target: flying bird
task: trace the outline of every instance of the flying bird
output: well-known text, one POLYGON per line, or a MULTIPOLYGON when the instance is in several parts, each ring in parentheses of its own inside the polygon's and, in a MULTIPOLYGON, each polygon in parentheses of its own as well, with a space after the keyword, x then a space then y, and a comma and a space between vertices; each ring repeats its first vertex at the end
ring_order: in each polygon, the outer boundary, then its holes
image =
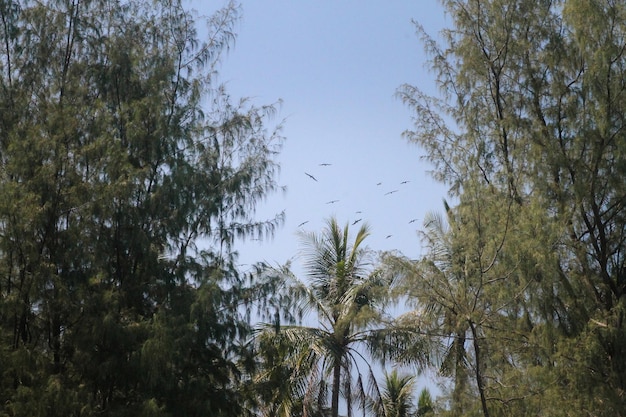
POLYGON ((391 233, 390 235, 388 235, 384 238, 387 239, 389 238, 392 237, 391 233))
POLYGON ((410 182, 409 180, 404 180, 406 181, 403 181, 399 184, 406 184, 410 182))
POLYGON ((379 186, 382 185, 382 182, 379 182, 375 185, 379 186))
POLYGON ((399 190, 393 190, 391 191, 390 191, 386 193, 385 194, 385 195, 389 195, 394 193, 398 191, 399 190))
POLYGON ((301 227, 309 222, 310 221, 305 221, 301 223, 297 226, 298 228, 301 227))
POLYGON ((362 221, 362 218, 360 218, 356 220, 351 224, 354 225, 355 225, 361 221, 362 221))
POLYGON ((413 219, 409 221, 409 224, 416 222, 418 219, 413 219))
POLYGON ((332 204, 337 202, 340 200, 333 200, 326 202, 326 204, 332 204))
POLYGON ((363 212, 361 211, 356 211, 355 214, 360 214, 363 212))
POLYGON ((312 175, 306 172, 304 173, 313 180, 317 182, 318 180, 312 175))
POLYGON ((330 166, 333 164, 327 163, 320 163, 319 166, 330 166))

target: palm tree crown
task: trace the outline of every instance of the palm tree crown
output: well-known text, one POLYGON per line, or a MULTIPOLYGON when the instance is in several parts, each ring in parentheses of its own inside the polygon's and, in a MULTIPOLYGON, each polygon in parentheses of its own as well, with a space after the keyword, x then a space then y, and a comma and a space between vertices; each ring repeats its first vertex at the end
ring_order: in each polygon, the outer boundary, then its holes
MULTIPOLYGON (((357 399, 359 408, 364 408, 367 396, 364 379, 368 379, 376 394, 377 390, 371 364, 358 348, 378 341, 380 347, 380 337, 385 337, 385 324, 389 322, 383 308, 389 300, 391 277, 382 270, 374 268, 373 259, 374 253, 364 246, 363 242, 370 234, 368 225, 364 222, 351 242, 348 224, 341 228, 336 219, 330 218, 321 233, 300 233, 307 281, 303 281, 288 273, 289 287, 302 313, 315 312, 318 326, 291 325, 282 326, 275 336, 276 340, 288 340, 291 345, 291 352, 285 360, 292 364, 293 394, 302 396, 304 406, 309 410, 327 410, 328 392, 331 398, 330 411, 332 417, 338 417, 340 394, 345 399, 348 417, 352 414, 353 401, 357 399), (364 375, 360 369, 368 370, 364 375), (325 383, 327 377, 331 383, 325 383)), ((268 325, 264 332, 275 331, 275 326, 268 325)))
POLYGON ((395 369, 390 373, 385 373, 385 384, 383 388, 381 397, 382 401, 378 404, 374 404, 374 409, 376 417, 409 417, 414 415, 416 410, 415 404, 414 393, 415 377, 410 375, 400 375, 395 369))

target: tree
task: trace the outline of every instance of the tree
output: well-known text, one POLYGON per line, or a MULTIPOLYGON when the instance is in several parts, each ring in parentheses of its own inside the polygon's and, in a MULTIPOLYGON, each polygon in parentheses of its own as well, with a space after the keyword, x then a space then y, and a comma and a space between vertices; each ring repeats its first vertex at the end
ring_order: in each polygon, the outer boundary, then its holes
POLYGON ((304 401, 304 406, 310 409, 323 410, 327 405, 327 391, 330 391, 330 415, 337 417, 339 412, 340 394, 345 397, 348 415, 352 415, 353 402, 355 398, 359 400, 359 406, 364 409, 366 397, 365 379, 370 378, 375 398, 380 398, 370 362, 359 349, 365 347, 380 347, 385 340, 389 340, 389 330, 387 326, 391 321, 384 308, 390 300, 390 291, 393 276, 386 273, 384 269, 373 268, 373 253, 362 244, 369 235, 369 228, 367 224, 362 225, 351 242, 347 223, 342 229, 335 218, 330 218, 321 233, 302 233, 304 264, 308 281, 300 280, 291 273, 282 274, 289 284, 288 290, 302 313, 315 312, 320 326, 266 324, 262 335, 274 334, 278 340, 287 340, 291 346, 290 353, 284 361, 292 366, 290 377, 294 387, 299 389, 298 394, 304 401), (327 376, 330 380, 329 384, 324 383, 327 376), (364 374, 361 370, 361 366, 368 371, 364 374))
POLYGON ((239 387, 243 373, 238 360, 246 355, 238 342, 251 329, 243 309, 271 291, 271 283, 251 282, 235 268, 236 254, 231 249, 235 239, 272 232, 282 217, 259 222, 252 218, 257 201, 276 189, 274 159, 283 141, 278 130, 268 128, 275 106, 256 106, 245 100, 233 101, 215 77, 215 67, 235 37, 232 31, 239 9, 232 1, 207 20, 208 39, 199 41, 194 16, 177 0, 137 1, 61 0, 38 2, 8 0, 0 2, 0 313, 1 360, 0 393, 7 415, 238 415, 245 405, 239 387))
POLYGON ((391 373, 385 373, 384 385, 382 386, 381 401, 373 403, 373 407, 374 415, 385 417, 424 417, 433 415, 434 406, 430 391, 426 388, 421 389, 417 403, 414 396, 415 382, 415 376, 406 374, 401 376, 395 368, 391 373))
POLYGON ((430 392, 427 388, 423 388, 420 393, 418 400, 418 405, 416 415, 418 417, 424 417, 433 415, 434 409, 433 401, 430 392))
POLYGON ((381 403, 382 409, 375 410, 376 416, 391 417, 409 417, 414 415, 415 403, 413 394, 414 386, 414 376, 408 375, 401 376, 395 369, 390 373, 385 373, 385 378, 381 393, 382 399, 381 403))
MULTIPOLYGON (((497 378, 502 384, 514 380, 506 361, 512 359, 507 356, 521 347, 524 342, 517 332, 519 326, 515 319, 516 310, 524 303, 517 299, 524 290, 524 281, 520 279, 514 269, 506 269, 510 263, 495 264, 493 260, 509 248, 504 244, 508 235, 507 229, 513 225, 512 215, 509 211, 504 218, 499 219, 491 204, 497 204, 498 198, 491 201, 486 196, 468 206, 477 211, 454 210, 445 203, 447 221, 440 215, 431 213, 425 217, 423 237, 427 252, 419 262, 400 257, 391 259, 404 276, 402 291, 408 296, 408 304, 416 308, 399 318, 406 323, 414 322, 426 335, 438 342, 438 370, 441 376, 450 379, 450 416, 473 415, 479 410, 487 416, 492 414, 488 398, 506 403, 510 399, 505 395, 497 396, 487 382, 497 378), (506 287, 502 288, 501 281, 506 281, 506 287), (480 236, 491 236, 488 240, 480 236), (489 221, 482 221, 484 215, 489 221), (501 372, 507 371, 506 378, 501 372)), ((522 259, 529 255, 518 246, 518 256, 522 259)))
MULTIPOLYGON (((439 345, 444 349, 436 356, 440 356, 439 371, 441 375, 452 378, 451 399, 451 415, 456 416, 466 415, 468 410, 464 409, 467 402, 463 397, 467 395, 471 356, 466 350, 466 342, 479 342, 470 335, 470 325, 477 326, 472 317, 478 306, 477 297, 471 297, 472 285, 465 273, 465 269, 456 264, 462 262, 454 247, 457 230, 450 207, 445 203, 449 226, 441 215, 431 213, 425 217, 423 236, 428 253, 419 263, 405 258, 397 258, 393 260, 402 269, 406 280, 402 286, 408 297, 409 304, 414 305, 416 309, 406 315, 408 320, 416 320, 412 317, 418 317, 420 327, 432 338, 441 340, 439 345)), ((476 367, 478 377, 482 378, 480 368, 476 367)))
POLYGON ((452 0, 443 2, 454 21, 454 28, 443 32, 445 45, 440 47, 419 28, 444 95, 440 98, 428 97, 413 86, 402 86, 398 93, 415 111, 415 128, 406 137, 422 145, 436 168, 436 177, 450 185, 451 194, 459 199, 454 213, 465 226, 452 239, 459 253, 473 264, 473 285, 479 284, 481 304, 486 308, 479 340, 490 374, 483 382, 482 414, 524 415, 539 412, 562 415, 623 415, 626 384, 624 319, 626 210, 624 116, 626 7, 622 2, 494 0, 452 0), (489 227, 493 217, 500 227, 489 227))
POLYGON ((294 354, 293 345, 283 332, 264 331, 258 335, 255 341, 257 345, 257 361, 258 367, 253 377, 253 382, 250 387, 258 399, 256 407, 260 416, 288 417, 303 416, 314 417, 327 415, 328 408, 326 402, 327 388, 323 379, 319 381, 320 386, 316 388, 309 386, 310 382, 317 380, 317 369, 311 369, 312 363, 304 358, 297 358, 294 354), (313 399, 311 397, 316 390, 318 397, 313 399))

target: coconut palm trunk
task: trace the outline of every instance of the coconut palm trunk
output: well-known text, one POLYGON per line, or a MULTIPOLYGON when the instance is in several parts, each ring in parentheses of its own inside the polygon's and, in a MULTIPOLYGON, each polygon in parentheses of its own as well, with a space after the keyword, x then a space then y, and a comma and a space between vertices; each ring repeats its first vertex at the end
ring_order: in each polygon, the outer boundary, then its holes
POLYGON ((333 370, 332 400, 331 398, 331 417, 338 417, 339 407, 340 388, 341 380, 341 362, 339 357, 337 361, 334 365, 333 370))

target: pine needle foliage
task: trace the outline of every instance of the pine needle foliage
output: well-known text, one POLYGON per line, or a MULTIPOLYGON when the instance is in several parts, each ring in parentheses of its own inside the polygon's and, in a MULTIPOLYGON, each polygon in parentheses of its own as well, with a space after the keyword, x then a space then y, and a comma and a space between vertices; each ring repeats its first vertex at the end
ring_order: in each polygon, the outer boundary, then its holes
POLYGON ((626 5, 618 1, 444 0, 444 5, 454 25, 443 33, 440 45, 417 25, 442 94, 431 98, 414 86, 403 85, 397 93, 414 111, 414 128, 405 134, 408 139, 421 145, 435 168, 435 177, 448 185, 456 203, 447 211, 447 230, 425 224, 425 240, 430 252, 413 268, 414 298, 424 321, 442 329, 440 340, 447 339, 442 372, 452 378, 450 415, 519 416, 535 415, 570 416, 623 416, 626 408, 625 330, 623 316, 625 297, 626 176, 624 122, 626 111, 625 76, 626 5))
POLYGON ((218 82, 216 70, 224 52, 232 45, 240 8, 231 1, 206 20, 206 29, 198 29, 198 18, 178 0, 58 0, 36 1, 0 0, 0 394, 4 416, 153 416, 242 415, 245 399, 239 387, 243 373, 238 359, 246 354, 238 347, 251 329, 244 310, 272 291, 272 284, 252 282, 236 269, 235 239, 272 233, 282 216, 257 222, 254 217, 255 205, 276 187, 277 155, 281 146, 280 124, 272 125, 276 106, 256 106, 246 99, 233 100, 218 82))

